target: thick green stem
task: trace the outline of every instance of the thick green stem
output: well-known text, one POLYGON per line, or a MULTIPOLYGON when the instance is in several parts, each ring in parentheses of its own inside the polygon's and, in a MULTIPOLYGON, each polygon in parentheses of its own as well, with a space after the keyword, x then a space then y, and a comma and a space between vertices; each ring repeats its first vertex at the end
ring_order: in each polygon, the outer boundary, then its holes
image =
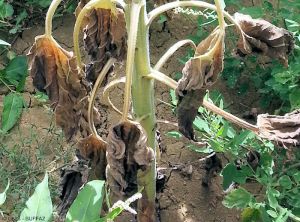
MULTIPOLYGON (((149 36, 148 29, 146 25, 147 20, 145 3, 140 12, 136 47, 135 51, 134 70, 132 78, 132 91, 133 111, 136 119, 141 119, 140 123, 147 133, 148 141, 148 146, 152 148, 155 153, 155 125, 156 121, 155 116, 154 91, 154 80, 147 78, 143 78, 151 72, 149 52, 149 36)), ((144 187, 142 194, 143 195, 142 199, 138 201, 138 222, 155 222, 156 220, 155 202, 156 190, 156 161, 153 161, 152 165, 145 171, 139 170, 138 175, 138 183, 139 189, 144 187)))

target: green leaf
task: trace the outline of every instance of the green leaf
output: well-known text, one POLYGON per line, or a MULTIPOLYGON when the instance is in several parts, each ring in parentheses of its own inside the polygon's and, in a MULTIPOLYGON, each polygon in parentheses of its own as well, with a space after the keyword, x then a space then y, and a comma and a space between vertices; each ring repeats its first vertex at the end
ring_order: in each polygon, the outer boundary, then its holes
POLYGON ((66 218, 66 222, 80 221, 81 222, 90 222, 99 219, 100 215, 100 212, 102 208, 102 204, 104 195, 104 183, 106 182, 99 180, 94 180, 89 182, 84 186, 84 187, 79 193, 77 197, 71 206, 67 214, 66 218))
POLYGON ((248 130, 245 130, 243 131, 237 135, 236 135, 232 141, 232 144, 236 146, 238 146, 244 143, 248 137, 249 136, 250 136, 252 132, 248 130))
POLYGON ((244 222, 262 222, 261 213, 259 209, 247 208, 245 208, 242 213, 241 216, 241 221, 244 222))
POLYGON ((272 208, 276 210, 278 205, 277 197, 281 196, 280 195, 279 191, 276 190, 272 188, 268 188, 266 194, 267 192, 267 196, 269 203, 269 204, 272 208))
POLYGON ((213 152, 215 150, 212 150, 209 146, 205 147, 206 148, 201 147, 191 144, 192 145, 188 145, 187 147, 192 150, 196 152, 201 153, 209 154, 213 152))
POLYGON ((46 8, 51 4, 52 0, 42 0, 38 1, 40 6, 43 6, 41 7, 46 8))
POLYGON ((246 166, 242 166, 244 167, 240 170, 237 170, 236 166, 232 163, 230 163, 226 165, 222 171, 221 174, 223 177, 223 189, 225 190, 229 187, 232 182, 235 182, 240 184, 244 184, 246 182, 247 176, 248 178, 251 174, 251 170, 246 166))
POLYGON ((267 215, 269 215, 274 218, 276 218, 278 215, 276 211, 270 210, 265 211, 269 214, 267 215))
POLYGON ((3 18, 11 17, 13 15, 14 11, 13 7, 12 6, 12 5, 5 3, 0 7, 0 18, 5 19, 3 18))
POLYGON ((33 195, 30 197, 26 203, 26 208, 22 211, 19 222, 29 221, 28 219, 31 219, 29 220, 35 222, 46 221, 44 222, 51 221, 53 209, 51 200, 50 193, 48 186, 48 174, 46 173, 44 178, 42 182, 38 184, 35 190, 33 195))
POLYGON ((273 169, 274 165, 274 161, 272 156, 267 152, 265 152, 261 154, 259 164, 261 168, 266 174, 271 175, 274 173, 273 169))
POLYGON ((6 200, 6 193, 8 190, 10 185, 10 181, 8 181, 8 183, 5 189, 1 194, 0 192, 0 206, 3 205, 6 200))
POLYGON ((281 177, 280 177, 278 182, 279 182, 280 185, 286 189, 291 189, 292 187, 292 182, 289 176, 285 175, 281 177))
POLYGON ((290 104, 291 102, 292 109, 295 109, 300 108, 300 88, 295 88, 291 93, 289 96, 290 104))
POLYGON ((266 208, 265 207, 261 207, 260 209, 262 221, 265 222, 273 222, 273 220, 271 220, 271 219, 267 212, 266 213, 266 208))
POLYGON ((36 99, 41 103, 46 103, 49 99, 49 97, 43 92, 38 91, 34 96, 35 100, 36 99))
POLYGON ((209 139, 208 142, 209 145, 211 149, 212 149, 216 152, 224 152, 224 148, 223 144, 222 144, 217 140, 213 139, 209 139))
POLYGON ((27 9, 23 9, 23 11, 19 14, 18 15, 16 18, 16 23, 17 25, 23 21, 28 15, 28 14, 26 10, 27 9))
POLYGON ((9 43, 5 41, 0 39, 0 45, 10 46, 10 44, 9 43))
POLYGON ((235 208, 242 209, 247 207, 250 203, 255 202, 253 195, 244 189, 242 187, 231 192, 227 195, 225 197, 222 203, 223 203, 224 206, 228 208, 235 208))
POLYGON ((2 123, 1 130, 5 133, 9 131, 16 123, 20 117, 23 109, 24 103, 24 101, 23 96, 17 93, 11 93, 4 97, 3 106, 2 119, 2 123))
POLYGON ((162 15, 159 16, 159 18, 158 23, 161 24, 167 21, 167 16, 162 14, 162 15))
POLYGON ((298 183, 300 182, 300 172, 296 172, 293 176, 293 177, 297 184, 298 183))
POLYGON ((28 65, 27 64, 27 60, 26 56, 18 56, 11 60, 10 62, 5 69, 5 79, 15 86, 21 90, 23 90, 25 82, 25 80, 27 76, 28 65))
POLYGON ((300 193, 293 193, 289 195, 286 195, 286 197, 289 196, 289 198, 287 198, 287 202, 291 207, 296 208, 300 208, 300 193))
POLYGON ((109 215, 106 216, 106 221, 108 219, 113 220, 114 219, 123 212, 123 209, 119 207, 117 208, 116 208, 107 214, 109 215))
POLYGON ((166 133, 167 136, 172 137, 178 139, 182 137, 182 136, 179 132, 175 131, 170 131, 166 133))
POLYGON ((204 120, 197 116, 194 121, 193 124, 196 128, 199 131, 203 131, 207 133, 210 133, 211 132, 209 126, 208 127, 208 122, 204 120))
POLYGON ((177 98, 175 92, 175 90, 171 89, 170 92, 171 102, 175 107, 177 104, 177 98))
POLYGON ((254 18, 259 18, 263 16, 264 14, 263 8, 258 6, 254 6, 252 7, 243 8, 238 12, 244 13, 242 14, 247 14, 253 17, 254 18))
POLYGON ((222 137, 234 138, 234 137, 236 133, 234 129, 230 126, 228 122, 223 120, 223 130, 221 136, 222 134, 222 137))

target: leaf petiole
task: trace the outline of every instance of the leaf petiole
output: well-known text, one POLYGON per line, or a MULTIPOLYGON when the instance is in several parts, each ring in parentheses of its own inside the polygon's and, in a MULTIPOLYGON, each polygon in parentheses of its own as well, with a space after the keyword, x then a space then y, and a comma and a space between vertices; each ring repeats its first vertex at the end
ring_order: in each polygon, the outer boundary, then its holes
POLYGON ((168 49, 168 50, 159 60, 154 67, 155 70, 159 71, 161 68, 170 57, 181 47, 187 44, 189 44, 196 52, 196 47, 195 43, 191 40, 187 39, 188 40, 182 40, 176 43, 168 49))
POLYGON ((52 38, 52 22, 54 14, 58 6, 61 2, 63 0, 53 0, 47 12, 45 24, 45 34, 48 38, 52 38))
POLYGON ((99 138, 100 137, 97 133, 97 131, 94 125, 94 119, 93 121, 94 112, 94 108, 93 110, 95 100, 97 93, 97 92, 101 85, 105 76, 106 76, 110 69, 113 65, 116 60, 117 59, 111 58, 110 58, 101 71, 95 83, 90 96, 88 108, 88 121, 90 130, 94 136, 99 138))

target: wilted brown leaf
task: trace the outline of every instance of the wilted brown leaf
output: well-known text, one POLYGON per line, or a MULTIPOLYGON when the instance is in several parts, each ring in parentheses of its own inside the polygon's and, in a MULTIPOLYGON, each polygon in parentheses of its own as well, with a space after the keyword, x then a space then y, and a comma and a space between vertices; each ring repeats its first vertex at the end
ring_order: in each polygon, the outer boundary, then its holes
POLYGON ((282 28, 279 28, 265 20, 261 19, 252 19, 251 16, 238 13, 235 13, 234 17, 241 27, 241 28, 245 34, 246 41, 244 43, 242 36, 240 38, 238 42, 238 48, 244 55, 250 54, 253 52, 260 53, 274 59, 277 59, 286 66, 288 66, 288 56, 294 48, 294 41, 292 33, 282 28))
POLYGON ((177 110, 179 130, 183 135, 189 139, 195 140, 192 125, 195 118, 197 114, 197 110, 202 103, 205 95, 206 90, 215 83, 217 79, 219 74, 223 69, 224 45, 224 35, 217 29, 210 35, 199 44, 196 51, 195 56, 188 61, 182 71, 183 75, 179 81, 178 86, 176 90, 176 94, 178 98, 178 106, 177 110), (205 55, 211 48, 216 47, 211 57, 202 57, 200 56, 205 55), (221 41, 218 41, 219 35, 223 35, 221 41))
POLYGON ((287 147, 290 146, 299 146, 300 144, 300 110, 296 110, 296 111, 287 114, 283 116, 280 116, 264 114, 258 115, 257 122, 259 129, 260 136, 270 140, 275 141, 282 144, 287 147))
POLYGON ((137 192, 137 171, 140 169, 145 171, 154 159, 154 153, 152 149, 147 146, 147 138, 145 133, 140 124, 136 122, 121 122, 110 129, 107 141, 108 142, 107 151, 107 161, 108 165, 106 171, 107 180, 112 192, 118 197, 129 196, 136 192, 137 192))
MULTIPOLYGON (((87 77, 89 81, 94 82, 104 66, 108 60, 112 57, 122 60, 126 52, 126 28, 125 17, 124 13, 122 9, 117 8, 116 13, 112 13, 111 9, 94 9, 89 12, 85 17, 82 25, 84 33, 84 45, 85 49, 90 57, 91 62, 86 66, 87 77)), ((81 0, 76 11, 77 15, 86 3, 87 1, 81 0)))
POLYGON ((82 187, 82 185, 88 182, 89 168, 86 161, 82 159, 77 159, 69 166, 64 167, 61 171, 61 181, 59 187, 61 193, 60 196, 61 202, 58 206, 58 212, 60 220, 63 221, 65 220, 65 217, 71 205, 77 196, 80 188, 82 187))
POLYGON ((177 108, 177 114, 179 130, 186 138, 196 141, 194 134, 193 127, 193 122, 197 114, 198 110, 198 108, 202 105, 204 96, 205 96, 206 90, 204 89, 196 89, 198 90, 194 90, 186 91, 184 95, 179 97, 177 108))
POLYGON ((63 130, 68 141, 77 133, 78 129, 84 137, 90 134, 87 122, 87 112, 88 94, 89 86, 78 69, 75 58, 68 52, 61 48, 54 40, 44 36, 38 36, 28 55, 29 61, 30 74, 33 80, 34 86, 39 90, 45 92, 49 97, 51 105, 55 112, 56 122, 63 130))
POLYGON ((90 179, 98 179, 105 180, 105 170, 107 162, 106 159, 106 142, 105 142, 100 138, 95 137, 97 136, 91 135, 81 140, 80 140, 77 145, 78 148, 81 156, 86 159, 90 161, 91 168, 93 171, 91 176, 90 174, 90 179))
POLYGON ((110 19, 110 26, 109 33, 111 37, 111 45, 110 49, 111 49, 109 52, 112 56, 121 60, 124 58, 126 51, 127 42, 126 37, 127 32, 126 27, 125 16, 123 10, 122 10, 118 8, 117 7, 116 16, 111 16, 110 19))

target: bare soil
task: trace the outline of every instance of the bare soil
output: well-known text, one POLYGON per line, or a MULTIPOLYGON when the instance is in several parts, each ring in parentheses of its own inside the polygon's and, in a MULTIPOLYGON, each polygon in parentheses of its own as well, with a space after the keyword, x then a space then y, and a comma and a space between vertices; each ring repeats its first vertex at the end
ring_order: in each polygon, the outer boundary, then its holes
MULTIPOLYGON (((204 187, 201 185, 204 174, 205 176, 204 163, 196 161, 204 156, 187 149, 188 140, 178 140, 164 136, 168 130, 175 130, 174 126, 158 124, 158 128, 162 136, 162 145, 165 149, 158 163, 158 167, 162 168, 162 172, 166 174, 167 181, 162 192, 157 195, 160 218, 161 222, 232 222, 239 221, 239 212, 225 208, 222 204, 223 192, 221 185, 222 181, 219 176, 214 177, 211 187, 204 187), (177 165, 183 166, 183 170, 177 170, 171 167, 177 165)), ((184 39, 194 31, 196 30, 195 21, 187 16, 180 18, 176 15, 168 22, 165 31, 162 24, 154 23, 151 29, 151 54, 152 64, 155 64, 160 56, 173 44, 179 40, 184 39)), ((20 124, 21 134, 26 135, 28 132, 28 126, 34 125, 42 137, 47 136, 58 137, 58 133, 49 135, 45 132, 53 120, 53 116, 49 110, 40 104, 33 98, 32 94, 34 91, 29 78, 25 95, 31 106, 24 111, 20 124)), ((57 19, 54 25, 53 35, 59 43, 68 50, 72 50, 72 37, 74 22, 74 16, 65 16, 67 17, 57 19)), ((157 118, 176 122, 175 113, 163 102, 170 103, 169 90, 168 88, 158 83, 156 84, 157 100, 157 118)), ((21 36, 16 42, 13 47, 17 54, 26 54, 33 43, 35 36, 44 33, 43 26, 37 26, 23 32, 21 36)), ((231 108, 237 114, 241 114, 253 106, 255 98, 247 104, 240 105, 241 98, 237 97, 234 91, 228 90, 220 79, 215 87, 219 89, 225 97, 227 104, 233 104, 231 108)), ((98 131, 101 135, 106 135, 107 129, 112 124, 118 121, 119 116, 114 111, 110 111, 102 104, 100 99, 98 99, 99 107, 101 110, 103 125, 98 131)), ((175 76, 175 72, 180 72, 183 67, 176 58, 183 57, 186 53, 186 49, 183 48, 178 51, 171 60, 167 62, 162 71, 171 76, 175 76)), ((113 101, 118 107, 122 107, 122 84, 112 92, 113 101)), ((54 152, 49 144, 47 152, 48 162, 53 161, 55 156, 54 152)), ((55 161, 49 168, 58 167, 61 162, 55 161)), ((33 153, 37 147, 33 145, 26 150, 33 153)), ((13 141, 16 137, 17 130, 13 130, 11 135, 13 141)), ((122 75, 122 69, 125 67, 121 65, 116 75, 122 75)), ((62 142, 64 149, 69 149, 70 146, 62 142)), ((131 221, 131 219, 126 219, 122 218, 118 221, 131 221)), ((0 95, 0 106, 2 103, 3 95, 0 95)), ((58 179, 56 174, 55 178, 58 179)))

